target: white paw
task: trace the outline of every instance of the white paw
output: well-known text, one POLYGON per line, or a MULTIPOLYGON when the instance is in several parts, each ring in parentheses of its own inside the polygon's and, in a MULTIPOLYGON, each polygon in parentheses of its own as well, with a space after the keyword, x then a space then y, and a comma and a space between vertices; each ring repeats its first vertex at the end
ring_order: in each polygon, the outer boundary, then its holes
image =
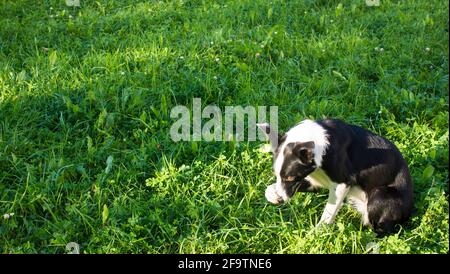
POLYGON ((320 220, 316 226, 317 227, 324 225, 330 225, 334 223, 334 221, 332 217, 333 216, 331 216, 326 213, 324 213, 321 218, 320 220))
POLYGON ((273 204, 279 204, 284 201, 283 200, 281 196, 277 194, 275 186, 275 184, 273 184, 268 186, 265 192, 265 196, 268 201, 273 204))
POLYGON ((320 227, 322 226, 329 225, 333 224, 333 221, 331 220, 320 220, 316 225, 316 227, 320 227))

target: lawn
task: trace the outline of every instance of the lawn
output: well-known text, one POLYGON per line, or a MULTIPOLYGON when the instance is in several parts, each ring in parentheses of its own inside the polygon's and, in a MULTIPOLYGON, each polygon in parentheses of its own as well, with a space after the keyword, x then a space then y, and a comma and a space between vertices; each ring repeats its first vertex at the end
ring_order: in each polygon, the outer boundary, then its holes
POLYGON ((0 253, 67 253, 66 245, 71 242, 79 243, 80 253, 368 253, 367 247, 375 245, 379 253, 448 253, 449 247, 448 158, 449 154, 448 39, 448 1, 382 0, 379 7, 368 7, 364 0, 312 0, 296 1, 278 0, 206 1, 202 0, 154 1, 120 0, 81 1, 81 7, 67 7, 64 0, 4 0, 0 5, 0 253), (278 106, 279 130, 285 131, 303 119, 337 118, 370 129, 395 143, 408 161, 415 187, 415 213, 397 234, 380 238, 369 228, 361 227, 359 215, 346 204, 340 212, 334 225, 315 228, 326 202, 327 192, 298 194, 287 204, 276 206, 269 204, 264 197, 265 188, 274 181, 271 155, 261 151, 262 142, 229 142, 221 141, 173 142, 168 132, 175 121, 169 113, 176 104, 192 108, 193 98, 201 98, 203 106, 213 104, 223 109, 227 106, 278 106))

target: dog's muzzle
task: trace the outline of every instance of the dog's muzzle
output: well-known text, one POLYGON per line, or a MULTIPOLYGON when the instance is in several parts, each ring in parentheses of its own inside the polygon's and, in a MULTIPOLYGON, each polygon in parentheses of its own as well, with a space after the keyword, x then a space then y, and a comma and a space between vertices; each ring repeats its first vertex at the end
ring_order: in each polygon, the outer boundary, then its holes
POLYGON ((265 196, 268 201, 273 204, 279 204, 285 202, 291 198, 297 191, 305 187, 304 183, 308 183, 304 180, 302 180, 297 182, 291 186, 287 189, 281 189, 282 193, 280 193, 277 189, 277 184, 275 183, 271 185, 268 186, 265 192, 265 196))

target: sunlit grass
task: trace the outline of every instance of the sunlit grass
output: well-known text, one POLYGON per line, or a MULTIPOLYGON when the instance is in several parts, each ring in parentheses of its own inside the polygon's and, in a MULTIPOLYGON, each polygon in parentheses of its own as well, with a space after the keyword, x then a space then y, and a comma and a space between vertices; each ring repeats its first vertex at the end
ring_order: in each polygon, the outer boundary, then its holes
POLYGON ((64 1, 3 1, 0 9, 0 253, 64 253, 67 242, 77 242, 82 253, 366 253, 367 244, 376 243, 381 253, 448 253, 448 3, 440 1, 381 1, 381 7, 367 7, 363 1, 133 1, 83 1, 80 8, 65 7, 64 1), (302 119, 332 117, 363 126, 392 140, 400 149, 409 163, 415 186, 415 214, 398 234, 378 239, 370 228, 361 227, 358 214, 346 205, 340 213, 334 226, 315 229, 326 200, 327 192, 298 194, 288 204, 277 206, 269 205, 264 197, 264 188, 272 182, 271 156, 259 151, 260 142, 234 144, 230 142, 173 142, 169 137, 171 107, 182 104, 192 108, 193 97, 201 97, 203 105, 232 106, 279 106, 279 128, 284 131, 302 119))

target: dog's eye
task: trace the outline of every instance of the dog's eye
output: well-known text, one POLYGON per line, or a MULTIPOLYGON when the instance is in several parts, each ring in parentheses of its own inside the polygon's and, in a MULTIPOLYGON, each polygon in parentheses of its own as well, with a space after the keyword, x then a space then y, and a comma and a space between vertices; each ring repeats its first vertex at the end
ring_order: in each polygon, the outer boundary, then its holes
POLYGON ((293 182, 295 180, 295 176, 287 176, 285 179, 285 181, 289 182, 293 182))

